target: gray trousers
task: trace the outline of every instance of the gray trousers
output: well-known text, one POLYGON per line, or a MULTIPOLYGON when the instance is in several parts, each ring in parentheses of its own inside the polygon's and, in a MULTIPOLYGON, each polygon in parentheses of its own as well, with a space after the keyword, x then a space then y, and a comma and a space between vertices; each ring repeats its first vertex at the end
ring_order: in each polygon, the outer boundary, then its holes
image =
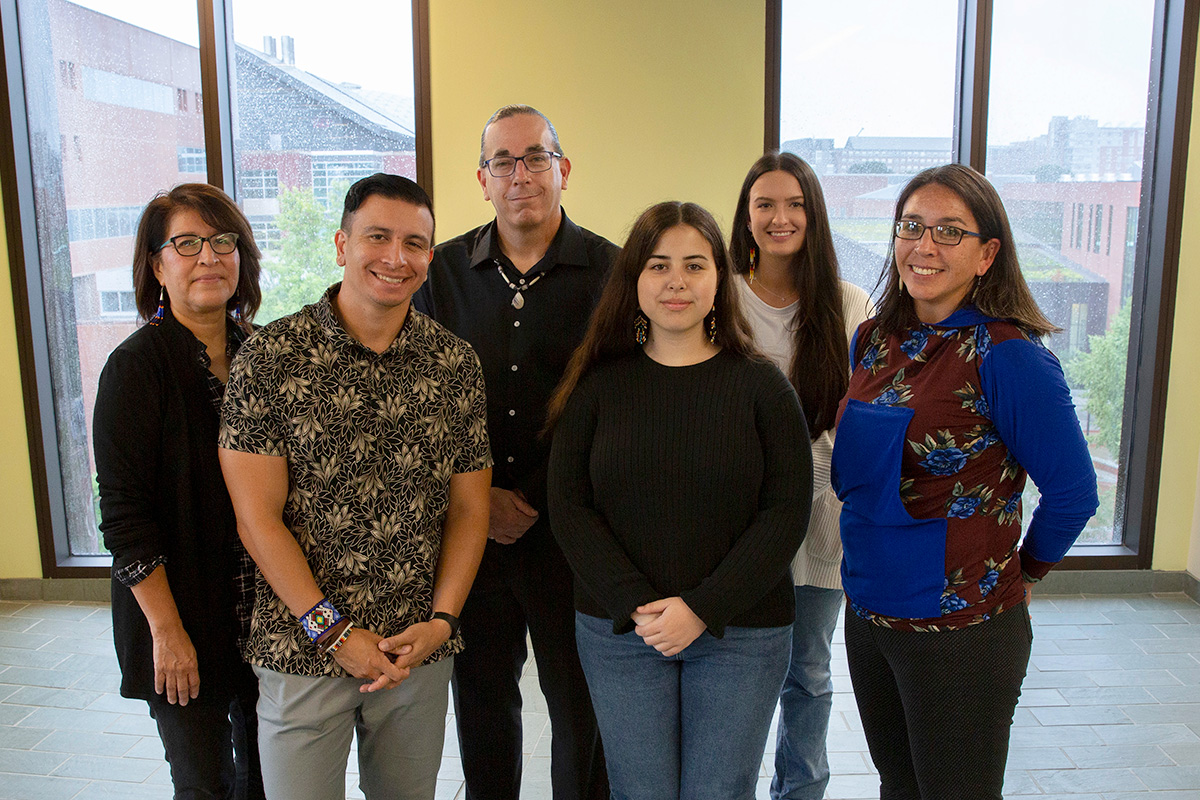
POLYGON ((342 800, 346 795, 346 768, 352 737, 357 731, 360 787, 367 800, 430 800, 434 797, 444 741, 449 683, 453 658, 415 669, 399 687, 373 693, 360 693, 363 679, 296 676, 254 666, 259 682, 259 746, 266 797, 270 800, 342 800))

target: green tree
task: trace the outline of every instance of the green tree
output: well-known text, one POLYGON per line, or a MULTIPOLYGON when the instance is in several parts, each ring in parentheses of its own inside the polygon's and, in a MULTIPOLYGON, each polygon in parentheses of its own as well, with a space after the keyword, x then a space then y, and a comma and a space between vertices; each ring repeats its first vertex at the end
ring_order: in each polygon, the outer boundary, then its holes
POLYGON ((875 160, 873 161, 858 162, 850 166, 847 171, 848 174, 888 174, 890 171, 885 162, 875 160))
MULTIPOLYGON (((262 281, 263 301, 255 322, 264 323, 298 310, 303 306, 317 301, 328 286, 340 279, 342 269, 336 264, 333 237, 341 218, 335 209, 328 208, 315 198, 311 189, 281 189, 279 200, 279 212, 274 221, 281 233, 281 246, 274 257, 264 259, 262 281)), ((344 195, 344 191, 339 193, 331 190, 331 196, 344 195)))
POLYGON ((1106 334, 1089 336, 1090 352, 1077 354, 1067 365, 1067 372, 1071 380, 1082 386, 1087 392, 1087 409, 1097 428, 1093 443, 1105 446, 1113 458, 1117 457, 1120 449, 1131 312, 1127 301, 1113 319, 1106 334))

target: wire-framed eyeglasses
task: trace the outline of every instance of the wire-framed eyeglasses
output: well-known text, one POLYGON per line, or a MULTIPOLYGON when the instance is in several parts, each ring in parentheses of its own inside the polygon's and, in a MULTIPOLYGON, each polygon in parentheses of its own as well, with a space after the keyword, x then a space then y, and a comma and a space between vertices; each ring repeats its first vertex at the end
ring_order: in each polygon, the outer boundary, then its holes
POLYGON ((553 165, 555 158, 562 158, 560 153, 548 151, 536 151, 518 157, 508 156, 498 156, 484 162, 489 173, 494 177, 508 177, 515 173, 517 162, 523 162, 527 171, 533 173, 547 172, 553 165))
POLYGON ((176 251, 180 256, 189 257, 196 256, 201 252, 204 242, 209 242, 213 252, 220 255, 230 254, 236 250, 240 235, 234 232, 227 232, 208 237, 186 234, 173 237, 158 247, 154 253, 160 252, 169 245, 173 246, 176 251))
POLYGON ((938 244, 951 246, 958 245, 964 236, 969 236, 981 239, 987 238, 981 234, 950 225, 929 226, 913 220, 900 220, 895 225, 894 232, 896 237, 905 240, 920 240, 928 228, 932 241, 938 244))

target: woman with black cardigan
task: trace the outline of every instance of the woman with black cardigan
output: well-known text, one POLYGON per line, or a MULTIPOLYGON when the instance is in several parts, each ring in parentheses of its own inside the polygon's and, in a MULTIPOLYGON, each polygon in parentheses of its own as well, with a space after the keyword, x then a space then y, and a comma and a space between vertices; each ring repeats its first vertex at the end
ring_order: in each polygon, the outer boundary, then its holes
POLYGON ((249 321, 259 306, 259 252, 245 216, 221 190, 204 184, 183 184, 153 199, 142 214, 135 242, 133 276, 138 312, 146 323, 113 351, 100 377, 93 429, 104 543, 113 556, 112 606, 114 638, 122 674, 121 695, 147 700, 170 763, 176 798, 260 798, 264 796, 257 754, 256 679, 240 655, 253 597, 254 569, 238 539, 235 519, 216 456, 219 408, 231 358, 249 333, 249 321))

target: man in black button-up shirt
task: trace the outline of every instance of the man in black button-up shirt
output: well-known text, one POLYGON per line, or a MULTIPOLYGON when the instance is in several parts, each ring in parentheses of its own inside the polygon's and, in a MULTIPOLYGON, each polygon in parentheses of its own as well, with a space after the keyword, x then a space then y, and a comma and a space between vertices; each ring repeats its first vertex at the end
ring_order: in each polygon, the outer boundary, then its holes
POLYGON ((427 282, 414 298, 414 305, 472 344, 483 365, 488 403, 488 423, 494 462, 489 540, 479 572, 461 616, 465 650, 456 657, 453 683, 457 724, 468 798, 472 800, 515 800, 519 794, 522 760, 520 673, 526 659, 526 632, 532 641, 552 727, 552 787, 555 800, 609 797, 602 751, 585 680, 575 650, 572 574, 549 530, 546 502, 548 443, 539 438, 547 403, 586 327, 618 249, 607 240, 572 223, 560 206, 571 168, 550 121, 529 106, 506 106, 495 113, 484 128, 478 176, 485 198, 495 206, 496 220, 436 247, 427 282))

